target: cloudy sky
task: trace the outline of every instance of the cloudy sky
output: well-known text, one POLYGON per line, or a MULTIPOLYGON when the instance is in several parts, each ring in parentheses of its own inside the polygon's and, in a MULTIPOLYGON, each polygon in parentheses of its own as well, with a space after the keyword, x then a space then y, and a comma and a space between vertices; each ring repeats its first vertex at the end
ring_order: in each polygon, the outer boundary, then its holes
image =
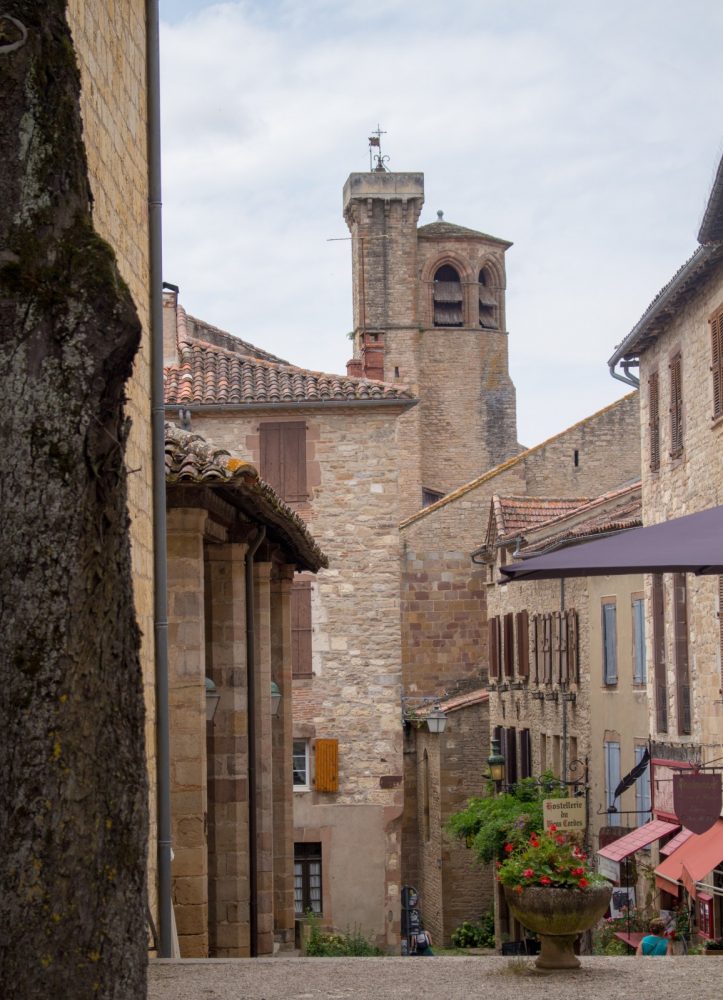
POLYGON ((367 135, 381 122, 390 170, 424 171, 426 198, 420 224, 435 220, 437 208, 451 221, 514 241, 507 255, 507 306, 511 372, 517 388, 519 438, 531 446, 626 392, 608 373, 606 361, 657 292, 695 247, 697 229, 723 146, 723 62, 720 57, 723 5, 711 0, 463 0, 450 5, 434 0, 246 0, 219 4, 202 0, 161 0, 164 163, 164 279, 179 285, 187 311, 305 367, 342 372, 350 355, 351 303, 350 243, 337 240, 348 235, 341 213, 341 191, 348 173, 368 169, 367 135))

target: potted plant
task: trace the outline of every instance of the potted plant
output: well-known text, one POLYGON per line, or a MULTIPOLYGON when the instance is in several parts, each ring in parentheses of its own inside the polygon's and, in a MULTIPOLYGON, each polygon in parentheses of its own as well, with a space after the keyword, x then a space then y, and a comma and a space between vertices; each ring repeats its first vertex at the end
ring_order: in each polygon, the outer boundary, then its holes
POLYGON ((707 939, 704 943, 704 954, 709 955, 723 955, 723 938, 716 938, 714 939, 707 939))
POLYGON ((505 895, 512 914, 526 927, 540 935, 541 952, 535 963, 540 968, 573 969, 581 967, 574 953, 574 943, 579 934, 595 925, 610 904, 611 885, 605 878, 590 869, 587 856, 575 839, 551 824, 545 832, 532 834, 526 839, 512 839, 503 847, 507 858, 498 864, 497 878, 504 887, 505 895))

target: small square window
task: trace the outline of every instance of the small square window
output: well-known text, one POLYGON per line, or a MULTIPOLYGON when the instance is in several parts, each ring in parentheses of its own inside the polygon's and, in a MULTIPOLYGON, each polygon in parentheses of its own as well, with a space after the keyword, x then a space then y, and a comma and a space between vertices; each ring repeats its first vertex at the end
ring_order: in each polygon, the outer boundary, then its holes
POLYGON ((308 790, 310 786, 309 751, 309 740, 293 740, 293 759, 292 763, 293 775, 293 786, 295 790, 308 790))

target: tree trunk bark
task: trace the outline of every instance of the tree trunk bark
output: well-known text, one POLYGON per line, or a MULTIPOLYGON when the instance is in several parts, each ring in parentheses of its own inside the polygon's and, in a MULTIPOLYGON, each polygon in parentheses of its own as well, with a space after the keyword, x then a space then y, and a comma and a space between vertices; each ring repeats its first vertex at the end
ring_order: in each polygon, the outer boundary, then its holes
POLYGON ((124 453, 128 422, 124 414, 124 390, 141 331, 130 295, 119 275, 112 250, 94 232, 79 107, 79 76, 63 0, 3 0, 0 10, 0 512, 0 984, 0 995, 20 1000, 145 997, 147 793, 143 733, 144 716, 138 630, 133 606, 124 453))

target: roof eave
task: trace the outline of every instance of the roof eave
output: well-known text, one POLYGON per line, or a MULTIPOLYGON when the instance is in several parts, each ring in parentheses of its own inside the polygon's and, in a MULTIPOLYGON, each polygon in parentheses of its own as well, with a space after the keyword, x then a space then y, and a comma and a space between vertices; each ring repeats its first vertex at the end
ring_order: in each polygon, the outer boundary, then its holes
POLYGON ((298 401, 275 401, 244 403, 226 403, 222 402, 206 403, 196 403, 179 401, 171 403, 167 402, 163 406, 166 412, 176 412, 181 408, 192 413, 217 412, 248 412, 294 410, 307 410, 311 408, 371 408, 375 407, 394 408, 402 410, 408 409, 419 403, 417 398, 383 398, 349 399, 310 399, 298 401))

